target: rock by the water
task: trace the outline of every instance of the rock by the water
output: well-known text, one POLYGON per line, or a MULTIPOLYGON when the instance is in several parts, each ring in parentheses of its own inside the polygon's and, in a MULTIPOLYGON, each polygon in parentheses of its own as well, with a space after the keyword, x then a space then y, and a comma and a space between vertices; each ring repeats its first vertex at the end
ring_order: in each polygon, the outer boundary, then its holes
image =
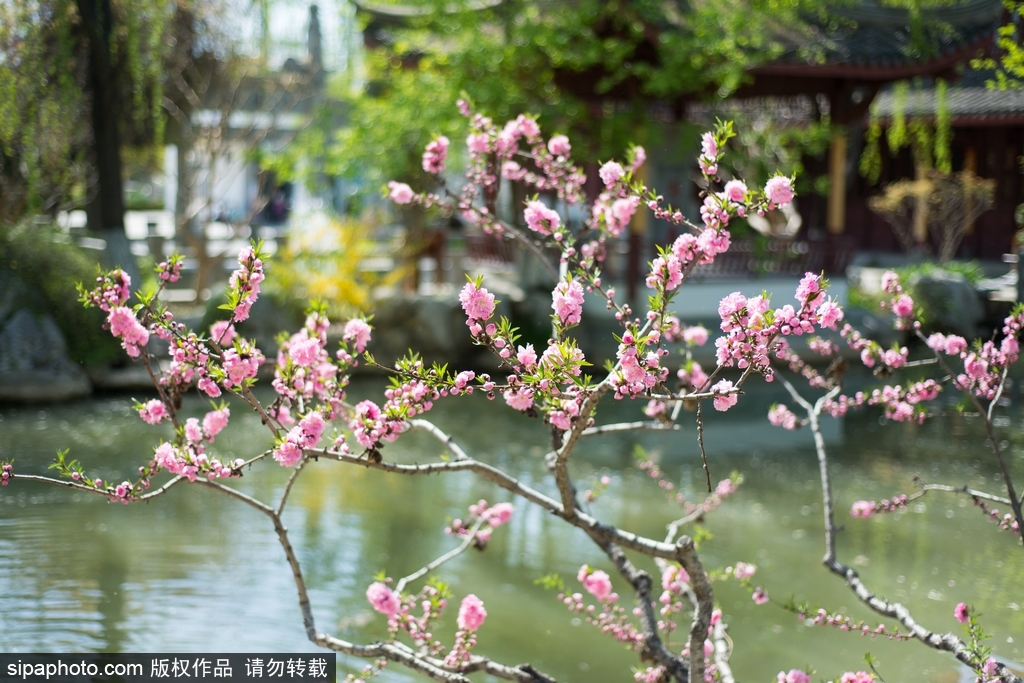
POLYGON ((92 388, 88 377, 84 370, 68 358, 65 340, 55 322, 50 316, 33 314, 28 308, 19 308, 0 322, 0 400, 32 402, 43 401, 57 401, 80 397, 91 393, 92 388))
POLYGON ((908 283, 916 304, 923 308, 925 315, 925 326, 928 331, 958 334, 968 339, 974 339, 981 331, 980 327, 985 315, 984 303, 975 287, 961 274, 940 270, 913 276, 908 283))

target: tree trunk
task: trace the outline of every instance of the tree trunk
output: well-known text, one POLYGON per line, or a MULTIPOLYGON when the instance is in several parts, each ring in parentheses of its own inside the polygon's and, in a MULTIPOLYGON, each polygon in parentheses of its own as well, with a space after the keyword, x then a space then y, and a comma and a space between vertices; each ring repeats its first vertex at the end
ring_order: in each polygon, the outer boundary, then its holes
POLYGON ((93 137, 93 164, 96 189, 87 211, 90 231, 107 241, 105 260, 109 267, 119 266, 131 276, 134 285, 140 285, 138 269, 125 232, 122 167, 115 87, 115 73, 110 57, 110 39, 113 27, 113 19, 110 0, 77 0, 77 7, 85 28, 89 47, 88 53, 89 83, 91 90, 91 121, 93 137))

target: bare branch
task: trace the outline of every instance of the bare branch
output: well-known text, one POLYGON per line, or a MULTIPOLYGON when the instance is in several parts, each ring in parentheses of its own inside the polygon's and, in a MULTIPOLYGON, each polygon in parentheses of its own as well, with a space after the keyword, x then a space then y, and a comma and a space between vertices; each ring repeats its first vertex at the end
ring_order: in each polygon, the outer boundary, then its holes
MULTIPOLYGON (((691 670, 683 659, 672 652, 665 646, 658 634, 658 620, 655 614, 652 594, 653 582, 650 574, 635 567, 618 545, 594 538, 595 542, 604 550, 619 572, 631 585, 634 589, 636 603, 640 611, 640 618, 643 630, 645 651, 652 659, 665 668, 673 678, 681 683, 693 680, 690 674, 691 670)), ((700 653, 703 657, 703 645, 700 653)))
POLYGON ((393 473, 414 476, 458 472, 472 472, 484 479, 545 509, 591 535, 595 536, 649 556, 673 560, 676 556, 675 546, 635 534, 601 522, 595 518, 579 510, 567 513, 559 502, 524 484, 496 467, 469 458, 457 461, 407 465, 383 461, 379 462, 353 455, 318 449, 307 449, 306 454, 393 473))

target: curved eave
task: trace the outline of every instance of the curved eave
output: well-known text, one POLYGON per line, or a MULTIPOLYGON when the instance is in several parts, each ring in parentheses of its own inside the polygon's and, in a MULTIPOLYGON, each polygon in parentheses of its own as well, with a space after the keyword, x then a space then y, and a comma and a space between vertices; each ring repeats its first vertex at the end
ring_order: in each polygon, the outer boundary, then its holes
POLYGON ((792 78, 833 78, 850 80, 887 82, 909 78, 926 74, 934 75, 950 70, 993 44, 994 34, 989 34, 954 51, 949 52, 930 60, 915 62, 907 62, 896 65, 870 64, 815 64, 776 62, 752 68, 748 73, 755 77, 766 76, 792 78))
MULTIPOLYGON (((1024 111, 1017 112, 1001 112, 978 114, 963 114, 950 116, 950 124, 952 128, 1003 128, 1019 126, 1024 127, 1024 111)), ((879 123, 884 127, 891 125, 892 119, 889 115, 878 118, 879 123)), ((934 122, 935 116, 931 115, 923 118, 927 121, 934 122)))

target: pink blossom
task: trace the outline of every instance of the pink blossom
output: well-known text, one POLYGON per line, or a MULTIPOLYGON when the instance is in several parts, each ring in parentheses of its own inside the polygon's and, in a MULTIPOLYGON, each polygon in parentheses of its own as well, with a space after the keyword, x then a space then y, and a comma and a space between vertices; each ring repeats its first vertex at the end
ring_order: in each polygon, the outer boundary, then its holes
POLYGON ((997 674, 998 668, 998 662, 994 658, 990 657, 985 660, 985 661, 982 667, 982 673, 989 677, 993 677, 997 674))
POLYGON ((747 191, 747 187, 741 180, 731 180, 725 184, 723 192, 724 192, 726 198, 732 202, 741 203, 745 201, 747 191))
POLYGON ((769 598, 766 592, 759 585, 754 591, 752 595, 753 602, 758 605, 762 605, 768 602, 769 598))
POLYGON ((843 311, 837 303, 830 299, 821 304, 818 308, 816 312, 819 319, 819 326, 830 329, 836 329, 836 324, 843 319, 844 315, 843 311))
POLYGON ((755 565, 743 562, 737 562, 732 575, 739 581, 743 581, 747 580, 753 576, 757 569, 755 565))
POLYGON ((874 503, 871 501, 858 501, 850 507, 850 514, 855 517, 867 518, 874 514, 874 503))
POLYGON ((289 344, 288 353, 293 363, 300 367, 308 367, 318 362, 322 348, 321 347, 321 340, 317 337, 310 337, 312 338, 299 339, 289 344))
POLYGON ((552 308, 563 325, 574 325, 580 323, 584 296, 582 285, 576 279, 567 282, 563 281, 558 284, 552 294, 552 308))
POLYGON ((519 345, 516 356, 518 361, 528 370, 533 368, 537 363, 537 355, 532 344, 528 344, 524 347, 519 345))
POLYGON ((355 352, 360 353, 364 351, 370 340, 371 336, 371 328, 365 320, 358 318, 353 318, 348 321, 344 327, 343 338, 346 342, 354 343, 355 352))
POLYGON ((524 212, 524 217, 530 229, 542 235, 550 235, 554 232, 561 226, 561 222, 559 214, 555 211, 547 207, 539 201, 534 200, 527 203, 527 207, 524 212))
POLYGON ((220 320, 213 323, 210 327, 211 339, 218 344, 222 346, 230 345, 238 335, 234 327, 229 320, 220 320))
POLYGON ((881 280, 881 286, 882 290, 893 295, 900 286, 898 274, 890 270, 883 273, 881 280))
POLYGON ((284 467, 292 467, 302 459, 303 452, 300 446, 292 440, 285 440, 278 447, 273 450, 273 456, 276 461, 284 467))
POLYGON ((322 414, 318 410, 313 410, 301 419, 297 427, 301 433, 301 438, 299 442, 302 447, 307 448, 315 446, 319 441, 325 428, 325 422, 322 414))
POLYGON ((764 192, 770 203, 776 206, 781 207, 787 205, 793 200, 794 194, 791 181, 788 177, 782 176, 775 176, 768 181, 765 187, 764 192))
POLYGON ((484 288, 478 288, 475 283, 468 282, 461 291, 459 297, 462 307, 468 317, 475 320, 486 320, 490 318, 493 313, 495 305, 495 297, 484 288))
POLYGON ((208 376, 204 376, 197 382, 198 389, 206 394, 211 398, 215 398, 221 395, 220 387, 208 376))
POLYGON ((604 602, 612 592, 612 586, 609 575, 605 572, 601 570, 589 571, 582 577, 581 581, 585 589, 599 601, 604 602))
POLYGON ((462 600, 458 614, 457 623, 460 629, 466 631, 477 631, 482 625, 487 615, 487 612, 482 601, 478 597, 473 594, 469 594, 462 600))
POLYGON ((402 205, 410 203, 413 200, 414 192, 408 184, 392 181, 388 182, 389 193, 388 198, 396 204, 402 205))
POLYGON ((709 336, 708 330, 701 325, 698 325, 685 328, 682 333, 683 339, 686 343, 692 346, 702 346, 707 343, 709 336))
POLYGON ((638 145, 633 148, 634 160, 631 166, 631 171, 635 173, 643 164, 647 158, 646 151, 644 147, 638 145))
POLYGON ((682 592, 683 584, 689 584, 690 578, 685 569, 678 565, 672 564, 663 572, 661 582, 662 586, 665 591, 682 592))
POLYGON ((795 414, 783 404, 779 404, 772 407, 767 415, 770 423, 775 426, 780 426, 788 430, 795 430, 798 425, 798 420, 795 414))
POLYGON ((185 435, 188 441, 193 444, 197 444, 201 442, 203 438, 203 433, 198 418, 187 418, 184 430, 185 435))
POLYGON ((387 585, 382 582, 374 582, 368 588, 366 592, 366 596, 374 610, 390 618, 394 616, 400 608, 400 602, 397 596, 387 585))
POLYGON ((157 465, 170 472, 176 474, 180 472, 179 463, 175 449, 172 444, 165 442, 156 447, 154 459, 157 465))
POLYGON ((624 175, 624 171, 621 165, 613 161, 608 161, 599 169, 599 175, 606 188, 612 189, 616 184, 624 175))
POLYGON ((480 133, 469 134, 466 143, 471 153, 478 154, 487 154, 490 150, 490 140, 487 134, 480 133))
POLYGON ((506 523, 509 521, 514 510, 513 503, 504 502, 496 504, 485 512, 484 516, 491 527, 497 527, 506 523))
POLYGON ((640 199, 636 195, 625 198, 621 198, 616 200, 612 203, 610 211, 617 224, 624 227, 629 223, 639 206, 640 199))
POLYGON ((422 156, 422 166, 424 171, 433 174, 437 174, 443 172, 448 149, 450 143, 447 137, 443 136, 439 136, 436 140, 428 143, 422 156))
POLYGON ((818 292, 821 291, 821 285, 820 276, 810 272, 807 272, 800 282, 796 290, 796 299, 801 302, 813 300, 818 292))
POLYGON ((906 294, 901 294, 892 304, 892 312, 899 317, 910 317, 913 313, 913 307, 914 303, 912 298, 906 294))
POLYGON ((211 440, 227 426, 230 416, 230 410, 227 407, 209 412, 203 417, 203 430, 207 437, 211 440))
POLYGON ((806 672, 797 669, 793 669, 788 672, 780 672, 777 676, 777 683, 811 683, 811 678, 806 672))
MULTIPOLYGON (((738 402, 738 395, 735 393, 715 396, 713 403, 716 410, 721 411, 726 411, 738 402)), ((721 380, 711 387, 711 392, 722 393, 732 390, 734 386, 732 382, 727 380, 721 380)))
POLYGON ((847 672, 843 673, 840 679, 840 683, 871 683, 874 679, 870 673, 862 671, 858 671, 856 672, 847 672))
POLYGON ((139 410, 140 417, 149 424, 154 425, 160 423, 167 415, 166 407, 162 401, 158 399, 152 399, 142 406, 139 410))
POLYGON ((503 394, 504 399, 509 406, 516 410, 523 411, 530 409, 533 405, 533 391, 525 386, 514 390, 511 388, 505 390, 503 394))
POLYGON ((571 146, 568 137, 564 135, 554 135, 549 141, 547 146, 550 153, 555 156, 566 156, 570 154, 571 146))
POLYGON ((521 114, 515 119, 516 126, 523 135, 528 138, 536 138, 540 133, 540 129, 534 118, 521 114))
POLYGON ((703 157, 713 163, 718 157, 718 151, 717 142, 714 134, 710 131, 703 134, 701 144, 703 157))
POLYGON ((954 615, 957 621, 965 625, 969 620, 969 608, 965 603, 961 602, 956 605, 954 611, 954 615))
POLYGON ((719 315, 722 320, 722 329, 727 332, 732 326, 731 317, 743 311, 746 306, 746 298, 739 292, 734 292, 721 299, 718 311, 719 315))

